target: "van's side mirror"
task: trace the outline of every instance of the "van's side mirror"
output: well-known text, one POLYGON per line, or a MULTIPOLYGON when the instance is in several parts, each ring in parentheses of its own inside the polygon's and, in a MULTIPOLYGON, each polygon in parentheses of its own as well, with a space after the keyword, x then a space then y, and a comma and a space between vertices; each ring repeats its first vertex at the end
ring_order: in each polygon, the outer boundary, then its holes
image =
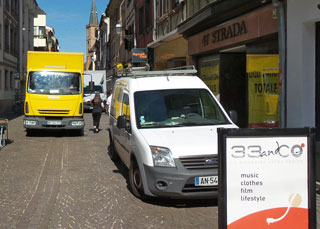
POLYGON ((94 81, 90 81, 89 84, 90 91, 94 91, 94 81))
POLYGON ((120 129, 125 129, 127 126, 127 120, 125 115, 120 115, 122 116, 118 116, 117 123, 117 127, 120 129))
POLYGON ((236 111, 234 110, 230 110, 229 113, 229 115, 231 119, 234 123, 237 123, 238 121, 238 116, 236 111))

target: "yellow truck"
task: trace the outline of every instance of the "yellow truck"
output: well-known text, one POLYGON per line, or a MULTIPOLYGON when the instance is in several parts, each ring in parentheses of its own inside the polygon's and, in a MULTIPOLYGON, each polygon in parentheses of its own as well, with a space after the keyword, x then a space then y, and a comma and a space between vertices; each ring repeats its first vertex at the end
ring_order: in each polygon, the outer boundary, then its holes
POLYGON ((26 88, 24 108, 24 126, 29 136, 33 130, 40 129, 49 129, 72 130, 77 131, 79 135, 83 135, 84 124, 83 113, 83 83, 84 61, 84 53, 43 52, 28 51, 27 68, 26 88))

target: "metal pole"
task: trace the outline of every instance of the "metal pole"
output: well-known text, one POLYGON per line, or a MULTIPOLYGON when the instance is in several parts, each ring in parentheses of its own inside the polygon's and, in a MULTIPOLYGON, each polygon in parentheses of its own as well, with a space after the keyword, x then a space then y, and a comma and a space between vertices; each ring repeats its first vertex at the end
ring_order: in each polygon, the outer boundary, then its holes
POLYGON ((135 7, 136 2, 137 1, 133 0, 133 6, 134 16, 133 31, 134 29, 133 33, 135 34, 133 34, 134 42, 134 48, 136 48, 136 5, 135 7))
POLYGON ((277 0, 273 0, 273 5, 278 8, 277 9, 277 15, 279 28, 278 31, 279 53, 279 62, 280 84, 280 89, 281 87, 279 98, 280 120, 280 127, 283 128, 287 127, 287 111, 286 104, 287 106, 286 90, 286 86, 287 82, 286 78, 286 43, 285 26, 284 9, 284 5, 282 1, 277 0))

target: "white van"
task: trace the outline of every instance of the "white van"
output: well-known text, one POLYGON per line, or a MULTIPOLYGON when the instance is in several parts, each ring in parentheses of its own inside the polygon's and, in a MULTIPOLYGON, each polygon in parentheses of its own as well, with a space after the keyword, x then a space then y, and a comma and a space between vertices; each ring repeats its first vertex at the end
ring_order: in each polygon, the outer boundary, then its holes
POLYGON ((207 198, 218 197, 218 163, 217 128, 237 128, 210 90, 196 74, 195 68, 189 70, 185 70, 133 72, 126 77, 121 77, 116 81, 114 86, 110 120, 110 148, 109 153, 112 160, 117 160, 119 157, 129 170, 129 183, 131 190, 135 196, 142 199, 148 196, 179 198, 207 198))

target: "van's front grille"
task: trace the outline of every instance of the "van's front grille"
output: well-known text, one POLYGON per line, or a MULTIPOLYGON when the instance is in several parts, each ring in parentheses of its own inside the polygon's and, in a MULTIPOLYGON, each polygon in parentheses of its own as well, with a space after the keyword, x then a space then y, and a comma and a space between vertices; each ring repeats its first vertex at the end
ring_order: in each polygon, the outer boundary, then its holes
POLYGON ((39 114, 46 114, 53 115, 57 114, 59 115, 63 114, 64 115, 68 115, 70 112, 70 110, 38 110, 39 114))
POLYGON ((186 193, 199 192, 209 192, 218 191, 218 187, 216 186, 196 186, 193 184, 186 184, 183 189, 182 192, 186 193))
POLYGON ((203 155, 205 156, 201 156, 183 157, 179 157, 180 161, 185 168, 188 169, 207 169, 218 168, 218 156, 216 155, 203 155))

